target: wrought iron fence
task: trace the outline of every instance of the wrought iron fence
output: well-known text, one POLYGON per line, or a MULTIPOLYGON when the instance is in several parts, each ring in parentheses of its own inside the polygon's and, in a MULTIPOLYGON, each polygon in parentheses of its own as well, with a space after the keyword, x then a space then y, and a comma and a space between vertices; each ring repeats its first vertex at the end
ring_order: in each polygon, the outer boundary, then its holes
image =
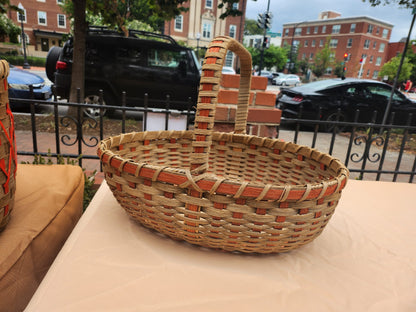
MULTIPOLYGON (((406 125, 393 125, 394 115, 393 113, 390 124, 382 126, 373 122, 368 123, 346 122, 337 120, 329 121, 283 118, 278 128, 279 138, 315 148, 323 152, 329 153, 343 161, 351 172, 351 177, 355 179, 396 181, 413 183, 416 172, 415 139, 416 127, 410 126, 411 114, 406 125), (319 130, 324 126, 332 131, 326 133, 319 130), (348 130, 340 134, 340 129, 348 130)), ((59 156, 66 158, 79 159, 78 164, 89 169, 100 169, 99 160, 95 152, 100 140, 108 136, 104 131, 104 124, 109 121, 103 115, 104 110, 117 110, 121 112, 120 123, 120 133, 126 133, 127 115, 132 112, 140 112, 142 116, 143 130, 147 130, 147 115, 151 112, 163 113, 165 117, 165 130, 170 126, 168 116, 174 111, 169 108, 171 103, 168 97, 165 102, 166 109, 150 109, 148 96, 144 97, 138 107, 126 107, 124 95, 121 106, 95 105, 53 101, 44 101, 20 99, 10 99, 11 104, 27 105, 30 109, 31 131, 20 131, 16 127, 18 146, 17 154, 22 157, 32 157, 36 155, 55 158, 59 156), (44 134, 37 131, 36 111, 39 106, 50 106, 54 119, 54 133, 44 134), (99 117, 94 119, 84 115, 83 110, 89 106, 100 110, 99 117), (75 107, 76 115, 69 115, 61 112, 61 107, 75 107), (59 129, 74 128, 76 133, 69 134, 59 129), (96 129, 96 135, 86 135, 86 129, 96 129), (45 140, 45 135, 48 146, 40 144, 39 140, 45 140), (18 144, 24 135, 27 142, 18 144)), ((175 114, 187 115, 187 129, 192 122, 194 103, 189 99, 188 110, 184 111, 175 111, 175 114)), ((355 119, 357 122, 359 112, 357 112, 355 119)), ((373 114, 373 121, 376 120, 373 114)))

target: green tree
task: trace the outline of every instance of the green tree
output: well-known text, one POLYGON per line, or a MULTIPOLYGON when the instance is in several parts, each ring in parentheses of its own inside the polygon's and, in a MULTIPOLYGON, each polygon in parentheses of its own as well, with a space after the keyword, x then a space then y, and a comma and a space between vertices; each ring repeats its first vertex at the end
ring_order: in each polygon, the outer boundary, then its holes
POLYGON ((329 46, 329 43, 330 39, 328 38, 324 46, 321 50, 317 52, 314 59, 314 63, 312 66, 312 71, 315 76, 319 78, 320 77, 324 74, 326 70, 333 62, 331 55, 332 50, 329 46))
MULTIPOLYGON (((381 4, 386 5, 393 3, 397 3, 398 5, 403 7, 406 8, 415 8, 416 6, 416 1, 414 0, 383 0, 385 1, 379 0, 367 0, 371 5, 372 6, 377 6, 381 4)), ((366 2, 366 0, 363 0, 361 1, 366 2)))
MULTIPOLYGON (((284 69, 287 59, 287 50, 278 46, 270 45, 270 47, 264 50, 263 66, 269 70, 276 66, 276 71, 281 71, 284 69)), ((246 49, 251 53, 252 61, 253 65, 256 65, 260 63, 260 53, 261 53, 260 49, 254 47, 250 47, 246 49)))
POLYGON ((0 38, 3 42, 5 41, 5 37, 7 36, 11 42, 16 43, 18 42, 17 38, 19 33, 20 33, 20 28, 15 25, 8 17, 7 19, 6 13, 10 10, 18 11, 19 10, 17 6, 13 5, 11 5, 9 0, 0 0, 0 38))
POLYGON ((244 31, 244 35, 263 35, 264 32, 265 31, 257 26, 257 21, 252 19, 247 19, 245 20, 244 31))
MULTIPOLYGON (((398 68, 400 63, 401 55, 394 57, 388 62, 384 64, 380 72, 380 76, 388 76, 388 81, 393 81, 397 73, 398 68)), ((405 56, 404 60, 399 77, 398 78, 398 83, 403 82, 410 78, 414 65, 410 63, 409 64, 409 59, 405 56)))

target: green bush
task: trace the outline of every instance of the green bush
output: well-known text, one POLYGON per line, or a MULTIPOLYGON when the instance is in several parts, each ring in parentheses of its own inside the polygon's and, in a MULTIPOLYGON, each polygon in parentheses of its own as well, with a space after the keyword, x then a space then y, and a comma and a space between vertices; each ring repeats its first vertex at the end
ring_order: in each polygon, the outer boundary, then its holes
MULTIPOLYGON (((18 66, 22 66, 24 63, 24 57, 20 55, 2 54, 1 56, 0 54, 0 58, 3 59, 7 60, 10 64, 18 66)), ((46 58, 28 56, 27 58, 27 62, 32 66, 41 67, 45 67, 46 62, 46 58)))

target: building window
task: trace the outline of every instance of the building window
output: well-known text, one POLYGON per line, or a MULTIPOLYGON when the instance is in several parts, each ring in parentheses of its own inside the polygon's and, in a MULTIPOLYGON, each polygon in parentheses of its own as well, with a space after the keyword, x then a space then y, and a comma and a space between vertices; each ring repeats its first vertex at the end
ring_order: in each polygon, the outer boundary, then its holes
POLYGON ((57 4, 63 4, 64 2, 64 0, 57 0, 57 4))
POLYGON ((378 66, 380 66, 381 65, 382 57, 377 57, 375 65, 378 66))
POLYGON ((353 39, 351 38, 349 38, 347 42, 347 48, 351 48, 352 46, 353 39))
POLYGON ((311 45, 313 47, 315 47, 316 43, 316 40, 314 40, 316 39, 312 40, 311 45))
POLYGON ((225 64, 225 66, 232 67, 233 65, 234 56, 233 52, 229 51, 228 51, 226 55, 225 64))
POLYGON ((236 30, 237 26, 235 25, 230 25, 229 32, 229 36, 232 38, 236 38, 236 30))
POLYGON ((327 67, 324 74, 327 75, 331 75, 332 73, 332 67, 327 67))
POLYGON ((376 49, 377 43, 375 40, 373 44, 373 49, 376 49))
POLYGON ((287 27, 285 30, 284 36, 288 36, 289 34, 289 30, 287 27))
POLYGON ((66 16, 62 14, 58 14, 57 17, 57 22, 59 23, 57 23, 59 28, 66 28, 66 16))
POLYGON ((310 27, 307 27, 306 33, 309 34, 310 34, 310 27))
POLYGON ((45 2, 47 0, 37 0, 37 2, 45 2))
POLYGON ((373 25, 369 24, 368 26, 367 33, 372 33, 373 31, 373 25))
POLYGON ((341 25, 333 25, 332 28, 332 32, 333 34, 340 33, 340 31, 341 25))
POLYGON ((318 32, 318 26, 315 26, 314 29, 314 34, 317 34, 318 32))
POLYGON ((323 26, 322 27, 322 33, 326 33, 326 25, 325 25, 323 26))
POLYGON ((366 76, 369 77, 370 75, 370 69, 368 69, 367 72, 366 76))
POLYGON ((175 17, 175 23, 174 30, 177 31, 182 32, 183 28, 183 16, 181 15, 179 15, 175 17))
POLYGON ((388 29, 383 29, 382 36, 382 38, 387 38, 388 36, 388 29))
POLYGON ((370 56, 370 58, 369 62, 372 63, 373 61, 373 56, 370 56))
POLYGON ((367 57, 367 54, 362 54, 361 58, 364 59, 368 58, 367 57))
POLYGON ((323 47, 323 41, 324 43, 323 39, 320 39, 319 43, 319 47, 323 47))
POLYGON ((38 24, 41 25, 47 25, 47 17, 46 12, 40 11, 37 12, 38 20, 38 24))
POLYGON ((377 27, 376 30, 376 34, 378 35, 380 31, 380 27, 377 27))
POLYGON ((331 52, 329 56, 329 57, 331 60, 335 59, 335 52, 331 52))
POLYGON ((310 53, 309 61, 310 60, 312 60, 314 55, 314 53, 310 53))
POLYGON ((303 60, 306 59, 306 53, 304 53, 303 52, 302 57, 303 60))
POLYGON ((308 40, 305 40, 304 45, 304 47, 308 47, 308 40))
POLYGON ((213 5, 212 0, 206 0, 205 5, 206 8, 208 8, 212 9, 213 5))
POLYGON ((295 36, 297 36, 301 35, 301 32, 302 28, 296 28, 295 31, 295 36))
POLYGON ((22 22, 26 23, 26 9, 23 8, 23 13, 19 13, 19 12, 17 13, 18 21, 20 22, 24 21, 22 22))
POLYGON ((354 33, 355 32, 356 24, 354 23, 355 24, 351 24, 350 29, 350 33, 354 33))
POLYGON ((337 48, 338 40, 339 39, 331 39, 329 45, 330 48, 337 48))
POLYGON ((239 6, 239 3, 233 3, 233 8, 234 10, 238 10, 239 6))
POLYGON ((212 25, 209 23, 204 23, 203 26, 202 37, 206 39, 211 39, 211 31, 212 25))
POLYGON ((364 49, 368 49, 370 45, 370 41, 368 38, 366 41, 365 39, 364 45, 364 49))
POLYGON ((372 79, 377 79, 378 77, 378 73, 379 73, 376 69, 373 73, 372 79))
POLYGON ((379 52, 384 52, 385 47, 385 43, 380 43, 379 50, 379 52))

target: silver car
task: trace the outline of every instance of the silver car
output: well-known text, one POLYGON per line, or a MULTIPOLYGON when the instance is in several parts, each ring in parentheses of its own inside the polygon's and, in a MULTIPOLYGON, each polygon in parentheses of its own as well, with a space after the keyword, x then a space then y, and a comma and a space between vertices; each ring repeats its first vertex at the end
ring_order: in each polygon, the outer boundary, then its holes
POLYGON ((301 83, 299 76, 291 74, 287 75, 280 75, 273 80, 275 85, 280 85, 285 86, 294 85, 296 86, 301 83))

